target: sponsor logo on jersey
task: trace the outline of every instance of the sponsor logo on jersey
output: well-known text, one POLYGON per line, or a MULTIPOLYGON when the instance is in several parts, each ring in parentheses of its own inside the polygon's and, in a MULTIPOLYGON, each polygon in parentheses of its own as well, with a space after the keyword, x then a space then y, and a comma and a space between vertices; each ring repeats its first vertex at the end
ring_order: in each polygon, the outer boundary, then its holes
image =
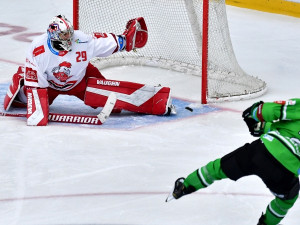
POLYGON ((282 105, 285 105, 286 101, 278 100, 276 101, 274 101, 274 103, 282 105))
POLYGON ((57 66, 52 69, 53 76, 58 80, 61 82, 67 82, 68 79, 72 77, 71 75, 70 77, 70 69, 72 66, 72 64, 70 62, 64 61, 57 66))
POLYGON ((29 67, 26 67, 25 74, 25 80, 29 82, 38 82, 37 71, 29 67))
POLYGON ((94 32, 96 33, 92 33, 94 34, 94 38, 98 38, 96 39, 101 38, 106 38, 109 36, 105 33, 94 32))
POLYGON ((103 80, 97 80, 97 84, 99 85, 112 86, 120 86, 120 82, 115 81, 103 80))
POLYGON ((59 51, 58 54, 58 56, 63 56, 67 54, 69 52, 67 51, 59 51))
POLYGON ((262 137, 264 138, 271 142, 275 139, 271 136, 267 134, 266 134, 262 137))
POLYGON ((33 50, 33 56, 35 57, 45 52, 45 50, 44 45, 42 45, 38 47, 33 50))
POLYGON ((288 103, 288 105, 295 105, 296 103, 296 101, 294 100, 289 100, 288 103))
POLYGON ((75 42, 75 43, 79 44, 84 43, 88 43, 88 41, 81 41, 80 39, 76 39, 75 42))
POLYGON ((290 100, 286 101, 275 101, 273 102, 281 105, 287 105, 285 104, 290 105, 295 105, 296 103, 296 101, 294 100, 290 100))

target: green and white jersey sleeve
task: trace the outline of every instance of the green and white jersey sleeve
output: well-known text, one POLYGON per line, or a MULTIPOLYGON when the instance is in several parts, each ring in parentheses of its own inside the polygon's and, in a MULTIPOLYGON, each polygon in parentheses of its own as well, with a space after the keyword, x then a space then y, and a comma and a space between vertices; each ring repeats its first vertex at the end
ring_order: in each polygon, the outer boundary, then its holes
POLYGON ((262 109, 262 116, 266 124, 264 130, 264 134, 260 137, 263 142, 268 150, 280 163, 297 176, 299 176, 300 172, 300 105, 300 99, 295 98, 287 101, 279 101, 271 103, 264 103, 262 109))

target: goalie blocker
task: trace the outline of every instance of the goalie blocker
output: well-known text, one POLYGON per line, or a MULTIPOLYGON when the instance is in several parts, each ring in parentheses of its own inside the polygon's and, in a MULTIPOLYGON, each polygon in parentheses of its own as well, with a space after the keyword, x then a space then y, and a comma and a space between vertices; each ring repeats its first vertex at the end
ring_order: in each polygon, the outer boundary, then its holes
POLYGON ((154 86, 130 82, 122 81, 110 80, 95 78, 89 78, 87 82, 87 86, 84 100, 85 104, 94 107, 103 107, 105 103, 107 98, 111 92, 115 93, 117 97, 117 101, 114 108, 116 110, 126 110, 134 112, 148 114, 161 115, 168 114, 173 107, 171 104, 170 88, 166 87, 158 86, 154 86))

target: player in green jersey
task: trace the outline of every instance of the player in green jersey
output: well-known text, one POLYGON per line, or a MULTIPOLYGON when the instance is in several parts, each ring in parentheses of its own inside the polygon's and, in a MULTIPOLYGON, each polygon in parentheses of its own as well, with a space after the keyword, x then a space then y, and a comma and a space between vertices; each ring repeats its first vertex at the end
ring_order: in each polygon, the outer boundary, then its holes
POLYGON ((260 101, 254 104, 243 112, 243 117, 252 135, 260 138, 251 143, 248 143, 223 157, 210 162, 206 165, 194 171, 185 178, 180 178, 175 181, 175 185, 173 190, 166 200, 177 199, 185 195, 207 187, 217 180, 228 178, 235 181, 242 177, 250 175, 255 175, 259 176, 275 197, 268 205, 265 213, 259 218, 258 225, 273 225, 277 224, 284 218, 288 211, 294 204, 298 198, 299 192, 300 156, 300 99, 291 99, 287 101, 265 102, 260 101))

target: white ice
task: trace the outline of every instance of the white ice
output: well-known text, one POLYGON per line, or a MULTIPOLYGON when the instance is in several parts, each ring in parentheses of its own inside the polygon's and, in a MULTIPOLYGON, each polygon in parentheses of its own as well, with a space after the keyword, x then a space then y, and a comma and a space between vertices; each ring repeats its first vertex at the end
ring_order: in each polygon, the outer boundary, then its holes
MULTIPOLYGON (((236 102, 220 103, 216 105, 227 109, 181 120, 153 125, 131 130, 99 129, 52 124, 45 127, 27 127, 24 119, 0 117, 0 225, 111 225, 237 225, 252 225, 257 223, 259 217, 273 197, 257 177, 248 177, 235 182, 228 180, 216 182, 207 189, 196 192, 177 201, 164 202, 177 177, 185 176, 209 161, 221 156, 254 139, 249 135, 246 127, 241 118, 241 112, 255 101, 261 100, 265 101, 282 100, 299 96, 300 78, 299 74, 300 68, 300 19, 292 17, 227 6, 227 11, 232 41, 237 58, 242 68, 250 74, 257 76, 267 82, 268 92, 259 98, 236 102)), ((17 41, 28 34, 44 32, 50 19, 56 14, 62 13, 72 20, 72 0, 39 0, 13 1, 1 0, 0 27, 0 84, 9 82, 19 63, 23 63, 29 42, 17 41), (3 35, 2 31, 8 30, 5 24, 27 28, 17 33, 3 35)), ((198 101, 200 95, 195 78, 165 70, 135 67, 124 67, 102 71, 109 78, 127 80, 145 83, 159 83, 172 87, 173 96, 198 101)), ((300 201, 296 203, 282 222, 287 225, 300 225, 300 201)))

